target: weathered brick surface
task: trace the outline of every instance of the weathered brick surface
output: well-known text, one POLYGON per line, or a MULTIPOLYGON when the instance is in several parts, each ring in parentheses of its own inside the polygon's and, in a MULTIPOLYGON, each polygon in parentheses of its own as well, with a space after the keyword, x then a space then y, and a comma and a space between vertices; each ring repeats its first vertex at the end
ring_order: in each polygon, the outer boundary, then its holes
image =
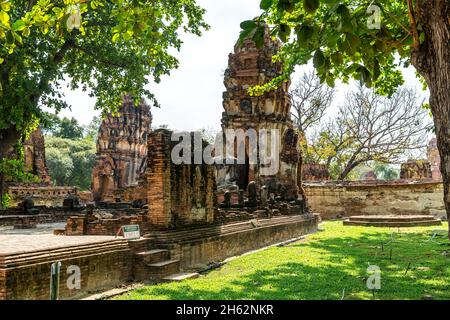
POLYGON ((19 184, 14 186, 9 186, 7 189, 8 194, 12 197, 12 201, 11 205, 16 206, 20 204, 26 197, 33 197, 34 204, 37 206, 58 207, 62 207, 65 198, 69 196, 78 196, 78 189, 75 187, 59 187, 27 185, 20 186, 19 184))
POLYGON ((245 227, 240 226, 240 231, 229 230, 215 236, 210 236, 194 240, 174 242, 168 245, 171 253, 171 258, 180 260, 182 270, 187 270, 198 267, 203 267, 211 263, 223 261, 224 259, 266 246, 299 237, 303 235, 316 232, 318 223, 319 216, 298 216, 290 218, 281 216, 280 220, 285 220, 285 223, 277 222, 277 219, 271 219, 273 224, 256 226, 249 224, 245 227))
POLYGON ((167 228, 193 224, 203 224, 212 223, 214 218, 214 196, 215 182, 214 167, 203 164, 183 164, 177 165, 172 162, 171 155, 171 151, 174 144, 171 140, 172 132, 167 130, 157 130, 150 135, 149 142, 148 168, 146 173, 147 179, 147 185, 152 187, 147 189, 148 217, 151 226, 158 228, 167 228))
MULTIPOLYGON (((249 94, 248 88, 257 85, 263 85, 275 78, 282 75, 283 66, 281 62, 274 63, 272 59, 280 49, 281 43, 270 36, 269 27, 265 29, 263 48, 257 48, 253 41, 246 39, 241 46, 237 44, 234 48, 234 52, 229 55, 229 63, 225 74, 224 83, 227 90, 223 95, 223 102, 224 112, 222 116, 222 128, 225 134, 227 130, 243 130, 254 129, 258 135, 265 130, 278 130, 277 142, 278 146, 277 150, 267 147, 268 155, 279 154, 279 161, 274 163, 275 169, 272 175, 261 175, 263 165, 259 159, 254 163, 250 163, 251 153, 256 152, 256 147, 245 143, 246 164, 227 165, 220 168, 217 179, 219 188, 234 183, 241 189, 245 190, 249 182, 254 181, 260 186, 267 185, 272 192, 278 192, 281 185, 287 188, 289 196, 297 196, 297 173, 300 156, 298 145, 298 136, 294 130, 290 114, 291 102, 289 92, 290 81, 283 82, 278 88, 259 96, 249 94)), ((234 154, 227 155, 237 158, 239 150, 243 147, 244 141, 234 141, 234 154)))
MULTIPOLYGON (((117 286, 131 280, 131 254, 129 250, 122 250, 113 252, 106 252, 103 254, 90 255, 64 260, 62 262, 60 282, 60 297, 64 299, 71 298, 77 298, 92 292, 117 286), (81 289, 69 290, 67 286, 67 268, 72 265, 80 266, 81 272, 81 289)), ((0 271, 0 275, 3 275, 6 285, 6 293, 4 293, 4 299, 10 300, 49 299, 50 289, 50 274, 51 262, 46 262, 0 271)), ((1 286, 0 292, 5 286, 1 286)), ((0 278, 0 286, 2 281, 0 278)))
POLYGON ((324 219, 333 218, 338 216, 365 215, 433 215, 440 218, 446 216, 443 198, 443 186, 441 182, 418 182, 414 183, 406 181, 394 181, 389 183, 377 181, 372 182, 338 183, 310 183, 304 184, 308 199, 308 203, 314 212, 319 212, 324 219))
POLYGON ((124 216, 114 219, 102 219, 94 221, 89 221, 89 217, 87 215, 68 217, 65 232, 66 236, 91 235, 119 235, 122 227, 128 225, 139 225, 140 227, 141 235, 148 231, 150 226, 147 215, 143 214, 128 216, 124 216))
POLYGON ((24 160, 27 171, 39 177, 40 179, 40 184, 45 185, 51 185, 51 178, 49 174, 48 169, 46 165, 45 148, 45 141, 40 128, 38 128, 31 133, 29 139, 23 142, 24 150, 24 160))
POLYGON ((118 115, 109 115, 101 124, 97 146, 97 152, 96 159, 93 171, 92 187, 93 199, 96 201, 115 201, 114 197, 122 198, 116 192, 126 187, 136 184, 146 168, 147 146, 147 138, 151 128, 151 116, 149 106, 143 101, 137 106, 135 106, 133 100, 126 96, 122 105, 118 111, 118 115))

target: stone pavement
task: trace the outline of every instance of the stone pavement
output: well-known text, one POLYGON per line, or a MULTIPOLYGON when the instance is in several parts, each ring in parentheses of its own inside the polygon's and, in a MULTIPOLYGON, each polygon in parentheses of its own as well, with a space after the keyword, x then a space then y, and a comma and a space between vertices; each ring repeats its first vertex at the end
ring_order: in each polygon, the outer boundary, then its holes
POLYGON ((39 225, 37 229, 21 230, 16 230, 9 228, 0 229, 0 256, 14 253, 29 252, 41 250, 52 249, 97 243, 122 239, 121 237, 117 238, 113 236, 57 236, 53 235, 53 229, 57 228, 61 228, 61 224, 48 224, 46 225, 39 225))
POLYGON ((38 223, 37 228, 27 229, 14 229, 14 226, 0 227, 0 235, 12 234, 19 235, 28 235, 49 234, 53 234, 53 230, 56 229, 64 229, 66 224, 65 222, 61 222, 63 223, 59 223, 39 224, 38 223))

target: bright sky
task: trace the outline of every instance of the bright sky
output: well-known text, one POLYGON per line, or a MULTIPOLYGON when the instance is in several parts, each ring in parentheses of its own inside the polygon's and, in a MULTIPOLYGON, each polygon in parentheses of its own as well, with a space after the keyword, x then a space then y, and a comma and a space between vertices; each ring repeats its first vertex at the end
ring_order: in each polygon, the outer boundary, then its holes
MULTIPOLYGON (((227 66, 229 54, 232 50, 240 32, 240 22, 253 18, 260 13, 259 6, 260 0, 230 0, 222 1, 198 0, 199 4, 207 10, 205 18, 212 28, 201 37, 187 35, 183 35, 184 46, 175 55, 180 61, 179 69, 173 70, 170 76, 163 77, 160 84, 153 84, 150 88, 163 108, 153 110, 153 126, 168 125, 170 129, 185 130, 194 130, 204 128, 220 129, 220 121, 223 110, 222 103, 222 94, 225 89, 223 82, 223 74, 227 66)), ((68 110, 61 112, 60 116, 75 117, 82 124, 88 124, 94 116, 100 113, 93 108, 95 101, 85 93, 80 91, 66 91, 66 101, 73 106, 72 111, 68 110)), ((336 113, 336 106, 343 101, 344 86, 337 86, 338 93, 329 114, 336 113)), ((420 86, 412 70, 407 70, 405 76, 408 85, 420 86)), ((305 69, 301 68, 298 73, 305 69)))

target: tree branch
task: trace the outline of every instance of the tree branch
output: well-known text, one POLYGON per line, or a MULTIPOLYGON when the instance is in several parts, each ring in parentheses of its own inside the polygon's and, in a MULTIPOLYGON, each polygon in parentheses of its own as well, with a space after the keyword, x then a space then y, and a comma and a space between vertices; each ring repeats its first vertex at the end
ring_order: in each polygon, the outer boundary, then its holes
POLYGON ((420 37, 418 32, 416 19, 415 16, 414 9, 413 0, 407 0, 408 8, 408 13, 410 24, 410 34, 412 34, 413 38, 413 46, 415 50, 419 50, 420 44, 420 37))

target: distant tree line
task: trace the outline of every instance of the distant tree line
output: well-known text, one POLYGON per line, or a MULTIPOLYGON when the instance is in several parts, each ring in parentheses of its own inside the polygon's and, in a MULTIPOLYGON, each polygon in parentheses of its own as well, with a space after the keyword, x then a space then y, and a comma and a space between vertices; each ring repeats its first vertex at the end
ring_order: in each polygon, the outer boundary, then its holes
POLYGON ((61 119, 53 115, 48 116, 52 118, 51 125, 45 128, 46 154, 46 160, 50 175, 54 184, 58 186, 76 186, 83 190, 88 190, 91 186, 91 181, 92 171, 95 159, 96 149, 96 142, 101 119, 95 116, 88 126, 83 126, 74 118, 69 119, 65 117, 61 119))

